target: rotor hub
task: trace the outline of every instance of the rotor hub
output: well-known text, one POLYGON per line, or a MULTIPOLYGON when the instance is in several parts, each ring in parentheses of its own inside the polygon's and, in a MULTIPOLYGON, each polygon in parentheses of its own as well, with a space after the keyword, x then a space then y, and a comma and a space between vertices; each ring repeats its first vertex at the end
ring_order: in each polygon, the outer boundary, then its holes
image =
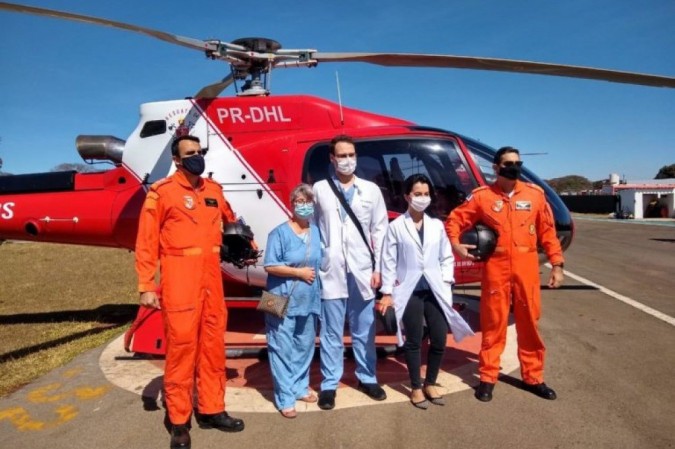
POLYGON ((277 41, 271 39, 259 37, 248 37, 246 38, 240 38, 233 41, 232 40, 232 44, 239 45, 246 48, 250 51, 261 53, 274 53, 282 48, 281 44, 277 41))

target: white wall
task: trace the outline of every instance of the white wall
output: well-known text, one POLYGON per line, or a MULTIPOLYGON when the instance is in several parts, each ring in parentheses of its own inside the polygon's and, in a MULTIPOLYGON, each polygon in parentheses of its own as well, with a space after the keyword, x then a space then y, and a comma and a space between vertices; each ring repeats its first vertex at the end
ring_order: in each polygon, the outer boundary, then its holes
POLYGON ((627 211, 635 216, 636 207, 635 200, 635 190, 631 189, 622 189, 618 191, 618 193, 621 199, 621 211, 627 211))
MULTIPOLYGON (((645 207, 651 199, 657 196, 657 194, 651 193, 643 193, 638 189, 622 189, 617 191, 617 193, 621 199, 621 211, 627 210, 636 219, 643 219, 645 207)), ((662 193, 658 194, 661 204, 666 204, 668 208, 668 217, 675 218, 675 188, 671 193, 662 193)))
POLYGON ((667 205, 668 209, 668 216, 671 218, 675 218, 675 193, 672 193, 667 195, 662 196, 661 201, 666 203, 665 204, 667 205))

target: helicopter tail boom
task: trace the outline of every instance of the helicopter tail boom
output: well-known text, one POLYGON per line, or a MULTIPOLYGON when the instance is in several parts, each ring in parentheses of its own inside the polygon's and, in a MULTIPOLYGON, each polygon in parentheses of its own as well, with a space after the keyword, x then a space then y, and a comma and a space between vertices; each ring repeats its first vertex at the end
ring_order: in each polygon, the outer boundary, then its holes
POLYGON ((0 240, 19 240, 79 244, 133 249, 138 214, 145 195, 145 189, 125 168, 119 167, 109 171, 97 173, 55 172, 0 177, 0 240))

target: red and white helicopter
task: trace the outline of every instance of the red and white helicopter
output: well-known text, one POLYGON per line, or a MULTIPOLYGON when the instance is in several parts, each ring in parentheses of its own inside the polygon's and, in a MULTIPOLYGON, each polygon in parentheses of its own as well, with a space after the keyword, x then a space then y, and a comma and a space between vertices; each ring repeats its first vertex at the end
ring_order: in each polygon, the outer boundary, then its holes
MULTIPOLYGON (((134 249, 139 211, 149 185, 174 171, 169 146, 175 134, 185 132, 199 137, 206 150, 206 174, 220 183, 235 212, 250 225, 260 246, 264 248, 269 231, 290 216, 287 201, 290 190, 301 181, 312 183, 329 175, 328 142, 337 134, 349 134, 356 138, 359 157, 357 175, 375 182, 381 187, 391 218, 405 210, 401 183, 409 174, 421 172, 428 174, 438 195, 434 213, 443 219, 473 188, 491 182, 491 160, 495 149, 453 132, 421 126, 402 119, 352 109, 309 95, 271 96, 267 86, 267 77, 274 68, 310 67, 329 62, 359 62, 386 66, 472 69, 571 77, 670 88, 675 87, 675 78, 574 66, 501 59, 442 55, 387 53, 326 53, 311 49, 285 49, 276 41, 263 38, 244 38, 229 42, 189 38, 116 21, 29 6, 0 2, 1 11, 32 14, 117 28, 138 33, 205 53, 208 58, 229 63, 231 73, 218 82, 203 88, 191 98, 141 104, 139 123, 125 140, 109 136, 78 136, 76 146, 84 161, 105 160, 115 165, 110 170, 96 173, 54 172, 0 177, 0 241, 9 239, 68 243, 134 249), (222 91, 234 83, 237 96, 219 97, 222 91)), ((247 271, 224 263, 222 267, 229 307, 255 307, 259 290, 267 277, 260 265, 247 271)), ((558 195, 533 173, 524 169, 523 178, 544 188, 555 215, 558 236, 567 249, 574 233, 571 217, 558 195)), ((459 283, 479 280, 481 266, 459 261, 457 275, 459 283)))

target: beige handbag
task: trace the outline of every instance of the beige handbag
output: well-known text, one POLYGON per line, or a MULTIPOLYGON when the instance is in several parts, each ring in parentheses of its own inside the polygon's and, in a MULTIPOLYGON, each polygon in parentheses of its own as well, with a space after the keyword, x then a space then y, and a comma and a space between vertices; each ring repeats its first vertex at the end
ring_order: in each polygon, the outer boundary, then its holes
POLYGON ((274 294, 263 290, 261 297, 257 306, 257 310, 270 314, 279 318, 284 318, 288 308, 289 298, 284 296, 274 294))
MULTIPOLYGON (((288 306, 292 292, 297 284, 298 280, 296 280, 288 293, 288 297, 271 293, 267 291, 263 290, 261 297, 257 306, 257 310, 270 314, 279 318, 284 318, 287 312, 288 306)), ((307 249, 306 250, 305 260, 304 264, 307 265, 309 255, 311 240, 311 227, 308 231, 308 238, 306 244, 307 249)))

